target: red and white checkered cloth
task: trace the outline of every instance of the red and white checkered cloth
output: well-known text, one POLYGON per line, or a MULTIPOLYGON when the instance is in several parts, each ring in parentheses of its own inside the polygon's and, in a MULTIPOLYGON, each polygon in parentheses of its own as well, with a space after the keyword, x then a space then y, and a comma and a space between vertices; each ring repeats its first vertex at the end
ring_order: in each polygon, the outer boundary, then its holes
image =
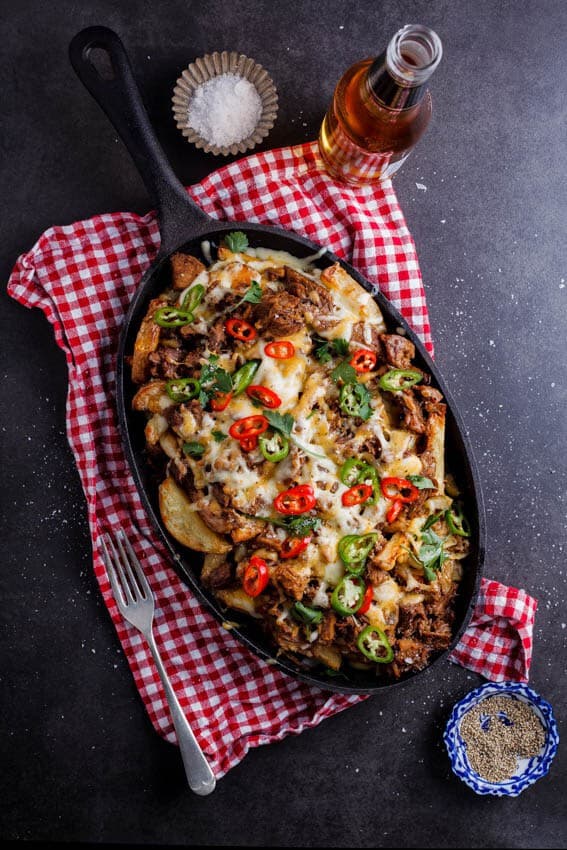
MULTIPOLYGON (((67 431, 86 495, 95 573, 138 688, 156 730, 172 743, 175 735, 157 672, 143 638, 118 613, 100 554, 99 536, 103 529, 127 528, 156 595, 155 636, 173 686, 218 779, 243 758, 249 748, 297 734, 365 697, 334 695, 289 677, 260 660, 228 633, 202 608, 171 567, 168 552, 151 527, 124 459, 114 411, 115 360, 118 332, 130 299, 158 248, 159 233, 153 212, 142 218, 130 213, 103 215, 67 226, 48 229, 29 252, 19 258, 9 282, 9 294, 28 307, 40 307, 54 328, 57 343, 65 352, 69 371, 67 431)), ((189 189, 190 194, 211 217, 272 223, 291 229, 347 258, 397 306, 432 350, 429 321, 415 248, 389 181, 379 187, 357 189, 335 183, 324 173, 314 143, 250 156, 226 166, 189 189)), ((505 607, 497 615, 504 620, 507 642, 502 641, 502 619, 495 625, 484 620, 489 608, 477 610, 480 625, 474 630, 479 641, 489 636, 492 652, 499 658, 480 669, 477 650, 466 640, 473 663, 486 676, 502 671, 502 657, 515 660, 507 672, 513 678, 527 678, 531 644, 523 641, 532 621, 518 623, 531 599, 519 590, 519 609, 513 620, 505 607)), ((498 584, 505 596, 511 591, 498 584)))

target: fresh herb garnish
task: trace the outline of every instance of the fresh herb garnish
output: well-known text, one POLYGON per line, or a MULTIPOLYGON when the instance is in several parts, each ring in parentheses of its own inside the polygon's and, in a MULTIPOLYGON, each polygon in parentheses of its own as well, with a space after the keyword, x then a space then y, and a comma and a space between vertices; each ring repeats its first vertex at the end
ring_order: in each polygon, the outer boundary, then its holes
POLYGON ((430 478, 424 476, 418 475, 408 475, 407 478, 413 485, 419 489, 435 489, 435 486, 430 478))
POLYGON ((336 384, 339 380, 346 384, 356 382, 356 370, 346 361, 342 361, 332 370, 331 375, 332 379, 336 384))
POLYGON ((210 355, 207 362, 202 366, 200 379, 201 385, 201 390, 198 397, 201 405, 205 407, 212 397, 217 393, 229 393, 232 389, 232 379, 230 374, 224 369, 218 365, 219 355, 210 355))
POLYGON ((260 302, 262 297, 262 290, 260 285, 257 280, 252 282, 249 288, 246 292, 241 301, 255 304, 260 302))
POLYGON ((185 442, 182 447, 184 453, 193 457, 198 458, 202 457, 205 451, 205 447, 201 443, 197 442, 185 442))
POLYGON ((266 409, 264 414, 269 423, 274 430, 278 431, 285 436, 289 438, 295 422, 294 417, 288 413, 282 415, 276 411, 266 409))
POLYGON ((419 559, 423 567, 425 576, 428 582, 433 582, 436 578, 436 574, 442 567, 447 558, 446 554, 443 547, 444 543, 444 539, 440 537, 431 529, 427 529, 421 536, 422 540, 422 545, 419 552, 419 559))
POLYGON ((223 238, 228 248, 234 253, 240 253, 248 247, 248 240, 246 234, 240 231, 236 231, 228 234, 223 238))
POLYGON ((343 338, 339 338, 332 340, 326 340, 320 337, 315 336, 313 339, 313 344, 315 347, 315 357, 323 364, 329 362, 333 356, 345 356, 349 351, 349 342, 343 338))
POLYGON ((422 527, 422 532, 426 531, 439 520, 444 516, 443 512, 439 513, 431 516, 427 519, 422 527))
POLYGON ((221 442, 227 439, 228 435, 218 430, 212 430, 211 434, 216 442, 221 442))
POLYGON ((273 518, 266 516, 258 516, 251 514, 245 514, 246 517, 266 522, 278 527, 286 529, 292 537, 301 537, 305 536, 311 531, 317 531, 321 525, 321 518, 312 516, 284 517, 273 518))

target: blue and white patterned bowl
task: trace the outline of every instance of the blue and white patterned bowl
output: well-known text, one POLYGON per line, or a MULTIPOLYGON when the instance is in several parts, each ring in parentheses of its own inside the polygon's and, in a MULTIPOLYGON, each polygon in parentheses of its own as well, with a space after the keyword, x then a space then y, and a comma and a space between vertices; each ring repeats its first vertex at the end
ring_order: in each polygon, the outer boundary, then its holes
POLYGON ((454 707, 443 736, 454 773, 478 794, 515 797, 528 787, 547 774, 558 747, 559 736, 551 705, 524 684, 505 682, 503 683, 488 683, 471 692, 454 707), (508 696, 530 705, 540 720, 546 732, 546 740, 539 754, 531 759, 519 759, 517 772, 509 779, 498 783, 491 783, 475 772, 471 767, 467 756, 466 747, 460 733, 460 723, 463 716, 481 701, 493 695, 508 696))

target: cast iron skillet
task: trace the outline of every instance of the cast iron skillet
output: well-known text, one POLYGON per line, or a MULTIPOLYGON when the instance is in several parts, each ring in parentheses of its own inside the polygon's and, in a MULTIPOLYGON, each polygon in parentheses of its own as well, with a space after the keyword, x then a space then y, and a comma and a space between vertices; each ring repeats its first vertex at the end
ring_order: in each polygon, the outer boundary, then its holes
MULTIPOLYGON (((217 246, 224 234, 236 229, 244 231, 251 245, 286 251, 299 257, 305 257, 317 252, 321 247, 289 231, 243 222, 218 222, 208 217, 192 202, 170 166, 150 124, 122 42, 114 32, 104 27, 90 27, 77 34, 70 44, 70 60, 80 79, 105 112, 125 143, 157 208, 162 242, 157 257, 142 279, 124 320, 117 353, 117 407, 124 448, 144 506, 171 553, 175 570, 221 622, 228 616, 213 595, 202 586, 199 578, 202 556, 185 549, 170 536, 161 520, 155 484, 150 481, 144 450, 143 421, 131 409, 131 401, 136 388, 131 383, 125 356, 132 353, 137 332, 151 299, 166 288, 170 279, 168 257, 177 250, 185 251, 203 259, 201 241, 206 240, 217 246)), ((464 426, 442 378, 420 341, 405 320, 381 294, 351 266, 329 252, 318 263, 322 269, 337 262, 365 289, 371 293, 382 311, 389 329, 403 328, 417 349, 417 364, 429 372, 447 401, 448 411, 446 444, 453 469, 463 490, 466 512, 472 526, 471 549, 457 602, 455 636, 450 648, 436 657, 428 666, 437 663, 453 648, 468 624, 477 596, 485 550, 485 520, 477 470, 464 426)), ((289 674, 320 688, 343 693, 370 694, 395 686, 419 674, 407 673, 397 682, 383 680, 370 673, 356 670, 331 678, 322 671, 301 667, 282 657, 276 658, 276 651, 256 623, 251 620, 231 632, 257 655, 289 674)))

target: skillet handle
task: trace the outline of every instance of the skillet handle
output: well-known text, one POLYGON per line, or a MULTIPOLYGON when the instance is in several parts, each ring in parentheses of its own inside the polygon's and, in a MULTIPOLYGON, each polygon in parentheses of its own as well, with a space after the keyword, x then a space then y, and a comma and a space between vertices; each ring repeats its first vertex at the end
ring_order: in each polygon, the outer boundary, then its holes
POLYGON ((114 31, 102 26, 85 28, 73 38, 69 47, 69 59, 79 78, 106 114, 124 142, 139 172, 152 199, 156 203, 161 235, 160 255, 164 256, 184 242, 211 228, 211 220, 190 198, 175 174, 153 130, 122 41, 114 31))

